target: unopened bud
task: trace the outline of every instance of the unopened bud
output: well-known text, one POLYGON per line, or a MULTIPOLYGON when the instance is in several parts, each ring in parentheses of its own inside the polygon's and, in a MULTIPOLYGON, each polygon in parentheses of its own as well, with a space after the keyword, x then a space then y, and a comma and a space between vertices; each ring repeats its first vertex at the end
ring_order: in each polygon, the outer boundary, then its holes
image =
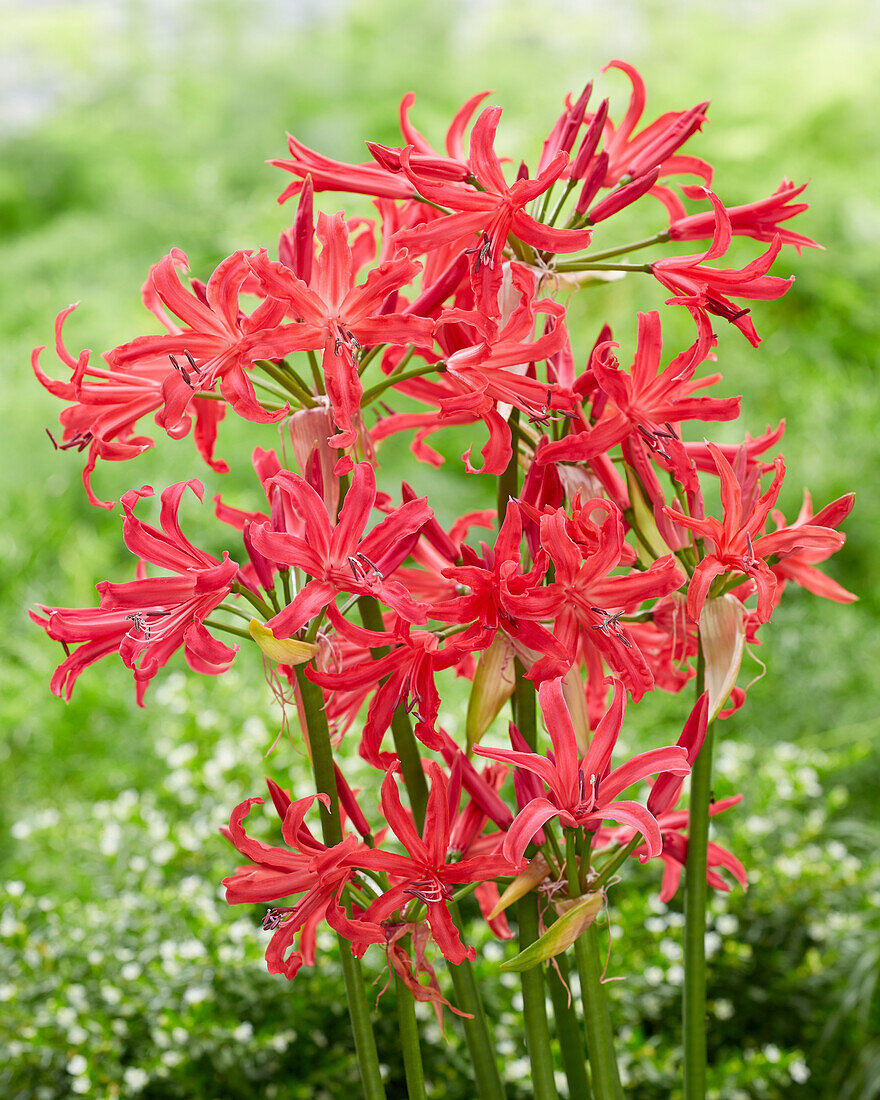
POLYGON ((745 643, 745 607, 731 592, 719 597, 707 599, 701 613, 699 623, 700 639, 705 659, 705 681, 709 696, 708 711, 708 721, 714 720, 728 698, 735 684, 743 656, 745 643))
POLYGON ((514 647, 506 636, 499 632, 490 646, 481 653, 477 666, 468 703, 466 722, 466 732, 468 749, 477 744, 513 693, 515 685, 514 647))

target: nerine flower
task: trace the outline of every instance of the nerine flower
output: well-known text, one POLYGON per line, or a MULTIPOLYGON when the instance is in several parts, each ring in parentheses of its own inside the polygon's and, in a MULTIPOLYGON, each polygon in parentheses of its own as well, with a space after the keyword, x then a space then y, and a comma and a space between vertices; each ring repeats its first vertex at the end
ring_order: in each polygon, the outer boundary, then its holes
POLYGON ((699 189, 712 201, 715 215, 715 229, 711 245, 704 254, 662 258, 651 265, 652 272, 661 284, 674 294, 665 303, 683 303, 696 319, 699 314, 714 314, 729 321, 742 332, 754 347, 760 340, 745 308, 741 308, 730 299, 734 297, 759 300, 773 300, 785 294, 793 282, 793 277, 785 279, 768 275, 769 269, 781 249, 781 241, 777 234, 766 253, 742 269, 720 269, 706 266, 705 262, 723 256, 729 248, 732 235, 730 216, 718 197, 706 188, 699 189))
POLYGON ((355 425, 363 390, 356 366, 356 353, 363 347, 384 343, 432 348, 432 320, 398 313, 384 313, 382 307, 390 293, 411 282, 421 270, 421 264, 403 257, 379 263, 362 285, 355 286, 351 250, 348 243, 348 230, 343 214, 318 216, 316 234, 324 249, 313 264, 309 285, 283 264, 270 261, 264 249, 249 262, 263 292, 282 305, 282 309, 302 322, 279 327, 275 337, 283 355, 296 350, 321 350, 322 368, 334 418, 340 431, 329 441, 336 447, 350 447, 357 439, 355 425))
POLYGON ((533 773, 547 785, 549 797, 534 797, 519 813, 507 833, 502 850, 505 856, 513 861, 521 860, 528 845, 543 826, 555 817, 565 826, 598 829, 605 818, 632 826, 645 837, 647 857, 659 855, 662 849, 661 833, 654 815, 639 803, 617 799, 629 786, 649 775, 665 771, 685 775, 691 770, 686 750, 680 746, 664 747, 637 755, 611 771, 610 761, 623 721, 626 693, 620 681, 614 681, 615 690, 611 705, 599 723, 585 756, 579 761, 576 735, 562 689, 562 679, 541 683, 539 701, 554 749, 553 759, 537 753, 474 747, 476 754, 500 760, 533 773))
POLYGON ((435 763, 427 763, 426 768, 430 782, 430 792, 421 836, 416 829, 411 815, 401 803, 394 772, 388 772, 382 784, 381 801, 383 815, 406 850, 407 855, 375 849, 361 856, 361 866, 389 874, 392 885, 366 912, 365 919, 382 923, 414 898, 426 905, 428 923, 435 941, 446 958, 455 966, 476 956, 474 948, 464 946, 447 907, 455 885, 491 880, 498 876, 517 872, 520 860, 497 854, 481 854, 447 863, 451 842, 451 823, 458 806, 450 806, 449 783, 441 768, 435 763))
POLYGON ((551 187, 567 170, 570 158, 561 150, 535 180, 519 179, 512 185, 507 184, 493 144, 502 108, 490 107, 482 112, 473 128, 470 144, 470 165, 479 189, 463 183, 437 181, 420 172, 408 148, 401 153, 402 168, 422 196, 455 212, 398 234, 398 244, 420 252, 429 251, 451 241, 462 241, 477 234, 478 242, 472 249, 475 293, 491 312, 497 311, 497 294, 501 281, 502 253, 510 233, 534 248, 555 253, 573 252, 587 246, 592 238, 590 229, 572 230, 555 228, 539 222, 524 211, 525 207, 551 187))
POLYGON ((142 705, 149 681, 181 646, 192 670, 211 675, 227 670, 239 647, 229 647, 212 636, 203 623, 213 609, 228 596, 239 567, 224 551, 222 562, 194 546, 181 532, 178 521, 179 500, 189 487, 201 501, 204 489, 198 480, 175 484, 162 492, 161 530, 138 519, 133 512, 138 499, 154 493, 150 486, 128 492, 121 498, 125 514, 123 537, 127 547, 140 558, 178 574, 149 579, 141 562, 136 581, 118 584, 105 581, 96 585, 101 598, 98 608, 77 609, 40 606, 41 615, 31 611, 31 618, 64 645, 69 654, 56 670, 51 681, 52 692, 69 700, 76 680, 86 667, 113 652, 118 652, 126 666, 133 670, 138 704, 142 705))
POLYGON ((403 503, 364 537, 364 532, 376 499, 375 471, 368 462, 356 464, 337 525, 332 526, 323 500, 304 479, 284 469, 269 481, 288 496, 294 509, 304 518, 305 537, 271 529, 267 524, 251 527, 251 537, 256 550, 272 562, 302 569, 311 578, 284 609, 266 623, 278 639, 289 637, 330 603, 339 592, 376 596, 409 622, 425 622, 424 612, 413 602, 404 586, 390 576, 409 553, 423 524, 434 515, 424 498, 403 503))
POLYGON ((843 535, 827 526, 808 523, 800 523, 762 535, 769 514, 779 495, 785 471, 784 461, 780 455, 774 463, 775 476, 771 485, 758 499, 748 514, 744 514, 743 492, 732 465, 716 445, 707 443, 721 481, 721 499, 724 516, 722 522, 713 517, 694 518, 668 506, 663 509, 673 523, 689 529, 711 542, 713 548, 698 564, 688 587, 687 611, 690 617, 697 622, 714 577, 729 573, 743 573, 751 580, 758 593, 757 615, 760 622, 767 622, 772 615, 777 578, 766 558, 776 554, 783 558, 800 551, 820 554, 815 560, 821 560, 841 547, 845 539, 843 535))
POLYGON ((228 840, 251 862, 238 868, 235 874, 223 879, 229 904, 263 903, 302 894, 294 905, 269 908, 262 926, 274 932, 265 953, 269 973, 280 973, 292 979, 303 964, 315 965, 317 931, 324 921, 351 943, 353 953, 361 953, 371 943, 384 942, 384 932, 377 924, 363 919, 360 912, 348 916, 341 902, 342 890, 356 875, 367 847, 354 836, 347 835, 336 845, 329 847, 315 839, 304 820, 305 814, 316 800, 328 804, 328 795, 320 794, 293 801, 273 780, 267 780, 273 803, 282 821, 282 835, 287 847, 269 846, 247 835, 242 822, 254 805, 263 805, 263 798, 251 798, 238 805, 231 815, 229 827, 221 830, 228 840), (299 937, 298 949, 286 954, 299 937))

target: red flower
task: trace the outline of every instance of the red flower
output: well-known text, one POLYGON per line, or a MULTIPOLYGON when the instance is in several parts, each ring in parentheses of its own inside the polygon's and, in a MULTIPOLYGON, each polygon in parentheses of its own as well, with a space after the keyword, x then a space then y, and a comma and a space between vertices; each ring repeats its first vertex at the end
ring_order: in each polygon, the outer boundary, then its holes
POLYGON ((625 439, 663 459, 683 482, 691 464, 673 425, 690 419, 727 421, 738 417, 740 397, 721 399, 699 396, 694 392, 720 381, 719 373, 695 381, 693 372, 711 351, 712 336, 705 327, 697 344, 674 358, 667 367, 658 373, 662 349, 662 339, 659 313, 638 314, 638 342, 633 364, 628 374, 621 369, 610 348, 617 346, 609 341, 598 345, 591 358, 590 366, 599 388, 608 398, 596 423, 587 430, 544 445, 537 457, 539 464, 583 460, 601 455, 625 439))
POLYGON ((343 889, 356 875, 367 847, 353 836, 347 836, 337 845, 328 847, 316 840, 304 822, 305 813, 316 799, 327 805, 329 796, 320 794, 294 801, 272 780, 267 780, 274 805, 282 821, 282 832, 287 848, 269 846, 248 836, 241 823, 253 805, 263 804, 264 799, 252 798, 238 805, 231 815, 228 829, 221 830, 226 837, 251 863, 237 869, 236 874, 223 880, 229 904, 235 904, 271 901, 302 893, 295 905, 269 908, 262 927, 275 932, 265 953, 269 973, 282 973, 289 979, 294 977, 303 964, 315 965, 316 932, 323 921, 352 943, 352 953, 361 953, 369 943, 385 942, 384 932, 375 924, 356 916, 350 918, 340 902, 343 889), (299 949, 284 957, 298 935, 299 949))
MULTIPOLYGON (((71 306, 57 314, 55 325, 55 351, 72 373, 70 382, 62 382, 49 378, 38 364, 43 347, 35 348, 32 354, 32 367, 40 383, 53 395, 74 403, 62 411, 59 418, 63 431, 60 450, 89 450, 82 477, 88 500, 94 505, 110 509, 114 502, 98 500, 92 489, 91 480, 98 458, 107 461, 125 461, 154 446, 151 437, 133 435, 137 422, 149 413, 163 409, 166 399, 166 386, 171 376, 177 377, 166 356, 155 362, 139 365, 135 371, 90 366, 90 351, 83 351, 75 361, 64 346, 62 332, 64 321, 76 306, 71 306)), ((187 407, 181 409, 172 427, 167 421, 164 425, 173 439, 185 436, 192 425, 191 414, 195 416, 194 438, 198 451, 209 466, 219 472, 227 472, 229 466, 213 457, 218 423, 225 413, 225 405, 218 401, 194 396, 194 391, 188 390, 187 407)))
MULTIPOLYGON (((554 563, 555 581, 547 587, 544 614, 555 619, 554 636, 572 653, 577 653, 579 640, 589 650, 597 651, 611 670, 623 680, 636 702, 653 686, 653 677, 645 659, 619 620, 620 613, 635 611, 644 600, 663 596, 678 589, 686 578, 672 554, 658 560, 646 570, 610 575, 622 562, 626 553, 622 518, 612 502, 597 498, 577 506, 581 541, 575 542, 568 528, 570 521, 562 509, 541 517, 541 544, 554 563), (606 514, 600 522, 591 518, 598 512, 606 514)), ((545 673, 543 665, 535 672, 545 673)))
MULTIPOLYGON (((786 581, 791 580, 814 594, 837 602, 848 603, 855 601, 858 597, 815 568, 815 564, 825 560, 840 547, 829 540, 823 548, 815 545, 810 547, 804 546, 786 553, 779 551, 779 561, 771 565, 772 571, 780 583, 776 594, 780 595, 786 581)), ((811 495, 805 489, 803 504, 796 520, 788 526, 781 511, 775 510, 771 513, 778 530, 795 531, 806 526, 826 529, 837 528, 851 511, 854 503, 854 493, 847 494, 830 503, 813 515, 811 495)))
POLYGON ((452 647, 440 651, 438 637, 430 631, 412 631, 409 623, 398 619, 394 632, 388 634, 365 629, 346 622, 331 604, 328 617, 337 630, 360 647, 357 658, 349 660, 343 668, 333 672, 322 672, 310 667, 307 671, 308 678, 326 689, 349 691, 362 690, 364 694, 372 694, 360 744, 360 754, 374 766, 386 768, 397 760, 395 754, 380 752, 381 741, 391 724, 394 713, 401 704, 416 712, 415 733, 427 747, 439 750, 443 743, 434 729, 441 702, 434 680, 435 672, 458 663, 462 654, 452 647), (374 661, 368 651, 390 647, 390 651, 374 661))
POLYGON ((676 151, 706 122, 707 101, 685 111, 665 113, 637 134, 632 134, 643 113, 646 99, 645 85, 638 71, 626 62, 614 60, 605 65, 602 72, 614 67, 625 73, 633 86, 629 106, 620 126, 615 129, 610 123, 606 124, 607 136, 603 147, 609 159, 604 186, 613 187, 623 178, 635 178, 659 165, 661 177, 683 173, 701 176, 707 185, 711 183, 712 169, 707 163, 694 157, 675 156, 676 151))
MULTIPOLYGON (((806 203, 792 203, 805 190, 807 184, 796 186, 785 178, 775 192, 766 199, 726 209, 733 235, 747 236, 755 240, 771 242, 778 236, 782 245, 792 245, 799 253, 803 247, 821 248, 816 242, 787 228, 780 228, 780 223, 806 211, 810 205, 806 203)), ((671 219, 668 232, 672 240, 690 240, 714 237, 717 219, 714 211, 707 211, 689 216, 677 196, 673 196, 675 205, 669 204, 671 219)), ((704 189, 683 188, 687 197, 704 198, 704 189)))
MULTIPOLYGON (((306 178, 310 177, 315 191, 331 190, 371 195, 379 198, 402 199, 412 198, 417 191, 400 171, 400 151, 369 142, 368 146, 377 164, 349 164, 333 160, 315 152, 288 134, 288 147, 293 160, 274 160, 269 163, 301 177, 287 187, 277 200, 282 203, 302 190, 306 178)), ((401 132, 405 143, 413 148, 412 163, 426 175, 441 179, 465 180, 470 171, 463 147, 463 134, 476 107, 490 93, 484 92, 471 97, 455 115, 446 135, 447 158, 438 154, 427 141, 409 122, 408 112, 415 100, 414 93, 406 93, 401 102, 399 112, 401 132)))
POLYGON ((648 856, 658 855, 662 848, 660 830, 652 813, 638 803, 617 800, 618 796, 635 782, 649 775, 664 771, 684 775, 690 771, 686 751, 679 746, 666 747, 639 754, 614 770, 610 771, 610 759, 619 735, 624 715, 626 692, 616 680, 612 704, 599 723, 586 754, 579 762, 577 741, 571 717, 564 698, 561 679, 541 683, 538 700, 555 750, 552 759, 537 753, 474 748, 476 754, 501 760, 537 775, 549 788, 549 798, 535 797, 519 813, 508 831, 502 850, 511 861, 521 860, 527 846, 547 821, 557 816, 564 826, 597 829, 606 817, 632 826, 646 838, 648 856))
POLYGON ((666 302, 684 304, 696 319, 700 314, 710 313, 727 319, 742 332, 754 347, 761 341, 747 315, 749 310, 740 308, 728 296, 761 300, 775 299, 786 293, 794 278, 785 279, 766 275, 781 248, 781 240, 777 234, 766 253, 742 269, 720 269, 704 266, 705 261, 719 257, 728 251, 732 235, 730 216, 718 197, 706 188, 699 188, 712 202, 715 214, 715 228, 712 243, 704 254, 664 258, 651 264, 652 272, 661 284, 675 295, 666 302))
POLYGON ((522 537, 522 522, 519 506, 510 500, 493 549, 484 545, 481 559, 470 546, 463 545, 461 549, 464 565, 443 570, 443 576, 469 589, 468 593, 436 605, 432 613, 447 622, 470 624, 464 632, 454 637, 453 644, 463 651, 488 648, 500 628, 523 648, 545 654, 543 669, 546 675, 558 675, 570 665, 575 655, 538 621, 547 617, 547 590, 540 585, 548 564, 547 554, 541 550, 529 572, 523 572, 520 545, 522 537))
POLYGON ((156 420, 172 434, 198 390, 211 390, 219 378, 223 396, 240 416, 259 423, 274 422, 286 415, 289 407, 270 413, 259 404, 246 370, 258 359, 281 356, 277 327, 285 315, 282 303, 265 299, 249 316, 240 312, 239 297, 243 290, 254 291, 248 260, 249 252, 239 250, 220 263, 204 287, 195 282, 192 293, 185 291, 175 270, 189 265, 184 253, 175 248, 152 268, 143 291, 145 302, 170 330, 167 334, 140 337, 109 352, 106 359, 113 369, 123 371, 164 369, 163 393, 165 408, 156 420), (183 322, 183 328, 170 319, 163 306, 183 322), (179 370, 168 363, 171 355, 178 359, 179 370), (186 366, 187 351, 192 360, 186 366))
POLYGON ((126 516, 122 533, 127 547, 140 558, 177 573, 177 577, 148 578, 140 566, 137 580, 119 585, 104 581, 96 585, 101 598, 97 608, 74 609, 39 606, 48 618, 32 612, 31 617, 55 640, 79 646, 60 664, 52 678, 51 690, 69 700, 76 680, 84 668, 113 652, 118 652, 126 666, 133 669, 139 706, 152 677, 182 645, 187 662, 195 671, 211 675, 225 672, 237 651, 216 640, 203 625, 206 617, 229 593, 239 566, 224 553, 222 563, 192 545, 180 531, 177 514, 182 493, 189 486, 200 500, 204 491, 201 483, 195 480, 174 485, 162 492, 161 530, 137 520, 132 509, 139 498, 154 493, 149 486, 126 493, 121 500, 126 516))
POLYGON ((825 526, 801 523, 762 535, 769 514, 780 492, 785 470, 782 456, 774 462, 775 476, 771 485, 757 501, 748 515, 743 516, 743 492, 732 466, 718 447, 709 442, 708 446, 721 481, 721 498, 724 515, 723 522, 713 517, 691 518, 668 506, 663 510, 672 522, 691 530, 712 543, 713 549, 698 564, 688 587, 688 613, 694 621, 699 621, 700 613, 714 578, 725 573, 743 573, 752 581, 759 594, 757 613, 760 622, 768 621, 773 611, 777 577, 765 559, 773 554, 782 557, 801 551, 821 554, 814 560, 822 560, 843 545, 845 536, 825 526))
POLYGON ((470 164, 479 189, 459 183, 434 181, 419 171, 409 147, 401 153, 401 166, 423 197, 457 212, 399 233, 397 239, 400 245, 422 252, 479 235, 479 243, 472 249, 475 292, 488 310, 497 311, 497 292, 500 285, 502 253, 510 233, 537 249, 554 253, 572 252, 588 246, 591 235, 590 229, 575 230, 557 229, 539 222, 525 212, 525 206, 550 188, 569 167, 568 155, 561 150, 535 180, 519 179, 510 187, 506 182, 493 144, 502 108, 490 107, 481 113, 472 131, 470 164))
POLYGON ((424 613, 414 604, 404 586, 389 576, 409 553, 423 524, 434 515, 424 499, 407 501, 385 518, 366 537, 362 537, 376 500, 375 474, 369 463, 361 462, 354 467, 353 478, 336 526, 332 526, 322 499, 304 479, 284 469, 270 481, 288 496, 292 506, 305 520, 305 537, 273 530, 267 524, 251 528, 251 537, 256 550, 272 562, 303 569, 311 578, 282 611, 267 623, 277 638, 289 637, 330 603, 340 591, 376 596, 408 621, 425 621, 424 613))
POLYGON ((394 773, 389 772, 382 783, 381 802, 383 815, 407 851, 407 856, 385 851, 374 850, 364 854, 359 862, 362 867, 385 872, 392 878, 393 886, 366 910, 365 919, 378 922, 384 921, 414 898, 424 903, 433 938, 444 955, 454 965, 460 965, 466 958, 473 960, 477 954, 472 947, 464 948, 447 906, 455 885, 480 882, 516 872, 520 861, 497 855, 480 855, 447 863, 450 840, 450 819, 458 807, 450 805, 448 780, 440 767, 432 762, 425 766, 430 780, 430 789, 422 835, 416 831, 411 815, 401 804, 394 773))
POLYGON ((329 441, 337 447, 348 447, 357 440, 354 424, 363 392, 354 356, 363 347, 383 343, 431 348, 433 324, 429 319, 396 313, 381 313, 388 294, 411 282, 421 270, 421 264, 404 258, 384 262, 371 272, 363 285, 354 286, 352 255, 348 242, 348 229, 342 212, 331 217, 319 214, 316 234, 324 249, 313 266, 309 286, 283 264, 270 261, 264 249, 249 263, 263 291, 304 323, 281 326, 274 337, 282 353, 310 349, 323 351, 322 369, 335 420, 340 432, 329 441))

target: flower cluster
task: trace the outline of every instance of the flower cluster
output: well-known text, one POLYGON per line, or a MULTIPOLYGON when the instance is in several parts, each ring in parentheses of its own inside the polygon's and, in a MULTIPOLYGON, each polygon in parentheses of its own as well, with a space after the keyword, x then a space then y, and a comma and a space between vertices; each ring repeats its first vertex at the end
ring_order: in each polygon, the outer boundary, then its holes
MULTIPOLYGON (((222 674, 236 655, 217 631, 259 646, 296 703, 318 783, 318 794, 299 798, 269 782, 285 848, 250 838, 243 823, 256 797, 235 808, 225 835, 249 862, 225 881, 229 901, 267 903, 268 969, 291 976, 315 959, 317 930, 325 924, 349 942, 355 956, 380 943, 394 972, 418 998, 443 1002, 428 946, 457 966, 473 955, 456 922, 456 898, 473 890, 495 933, 510 936, 503 912, 513 899, 538 890, 544 931, 540 959, 559 953, 575 912, 587 927, 613 872, 627 856, 664 862, 662 898, 671 897, 687 855, 688 813, 675 808, 708 727, 729 699, 742 705, 736 678, 742 647, 770 619, 789 581, 841 603, 855 598, 814 567, 841 547, 851 495, 789 522, 775 509, 785 471, 782 458, 766 459, 783 428, 732 445, 706 442, 692 424, 737 420, 740 397, 705 395, 722 377, 703 368, 717 359, 719 319, 759 344, 749 304, 785 295, 793 280, 768 273, 783 246, 817 247, 782 224, 807 208, 788 180, 766 200, 728 208, 714 190, 712 167, 682 149, 705 123, 707 103, 668 113, 639 129, 646 89, 633 67, 614 60, 633 88, 621 121, 587 89, 564 104, 535 165, 509 170, 495 148, 502 111, 477 94, 454 116, 440 152, 410 122, 411 95, 400 104, 401 145, 368 144, 371 162, 344 165, 289 139, 290 158, 273 162, 295 177, 278 201, 298 200, 273 259, 265 249, 236 251, 204 281, 181 281, 187 257, 175 248, 149 272, 142 299, 164 329, 105 352, 102 367, 66 349, 59 314, 54 346, 70 380, 54 381, 33 356, 38 381, 65 402, 59 448, 88 452, 83 479, 91 502, 97 461, 127 461, 153 444, 140 422, 148 415, 175 440, 192 432, 199 455, 218 474, 229 468, 215 453, 219 426, 228 411, 281 434, 281 447, 252 452, 262 502, 245 512, 215 497, 215 512, 236 547, 220 560, 196 548, 179 529, 178 508, 187 485, 202 499, 199 481, 179 482, 162 493, 160 530, 133 514, 149 487, 123 495, 125 545, 140 559, 135 581, 100 584, 96 608, 41 607, 32 617, 67 651, 51 686, 67 698, 84 667, 115 652, 134 673, 139 703, 151 679, 179 647, 196 672, 222 674), (382 440, 411 432, 414 459, 434 467, 444 460, 427 440, 452 425, 471 427, 474 441, 461 458, 465 471, 497 479, 498 509, 464 514, 447 527, 411 485, 377 487, 382 440), (695 323, 690 346, 665 352, 661 311, 642 313, 621 344, 633 343, 631 366, 606 325, 586 353, 573 345, 566 317, 571 292, 595 288, 609 271, 654 279, 667 306, 684 306, 695 323), (697 701, 678 741, 611 764, 627 707, 655 688, 678 693, 697 677, 697 701), (380 793, 355 792, 327 752, 357 725, 360 755, 381 774, 380 793), (595 247, 634 203, 655 203, 666 225, 648 240, 595 247), (471 683, 466 731, 455 737, 441 723, 437 675, 446 670, 471 683), (374 219, 315 212, 316 192, 370 195, 374 219), (737 235, 770 246, 744 267, 717 267, 737 235), (515 701, 509 748, 479 744, 510 697, 515 701), (305 822, 317 799, 325 831, 320 841, 305 822), (650 263, 627 263, 619 258, 649 246, 659 253, 650 263), (661 254, 668 244, 705 241, 692 255, 661 254), (148 578, 147 562, 171 574, 148 578), (651 789, 622 796, 653 776, 651 789)), ((726 890, 723 869, 745 886, 742 863, 710 844, 707 881, 726 890)))

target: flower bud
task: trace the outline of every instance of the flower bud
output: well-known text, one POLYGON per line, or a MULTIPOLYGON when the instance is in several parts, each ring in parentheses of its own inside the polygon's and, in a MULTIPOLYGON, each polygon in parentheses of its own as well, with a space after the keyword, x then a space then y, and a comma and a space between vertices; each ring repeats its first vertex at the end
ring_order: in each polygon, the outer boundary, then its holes
POLYGON ((720 597, 707 599, 700 615, 699 626, 701 643, 705 659, 705 679, 709 697, 708 721, 714 720, 729 696, 735 684, 742 660, 745 643, 745 607, 731 592, 720 597))
POLYGON ((490 646, 480 654, 469 699, 466 720, 466 732, 468 749, 477 744, 513 693, 515 684, 514 648, 509 639, 499 632, 490 646))

